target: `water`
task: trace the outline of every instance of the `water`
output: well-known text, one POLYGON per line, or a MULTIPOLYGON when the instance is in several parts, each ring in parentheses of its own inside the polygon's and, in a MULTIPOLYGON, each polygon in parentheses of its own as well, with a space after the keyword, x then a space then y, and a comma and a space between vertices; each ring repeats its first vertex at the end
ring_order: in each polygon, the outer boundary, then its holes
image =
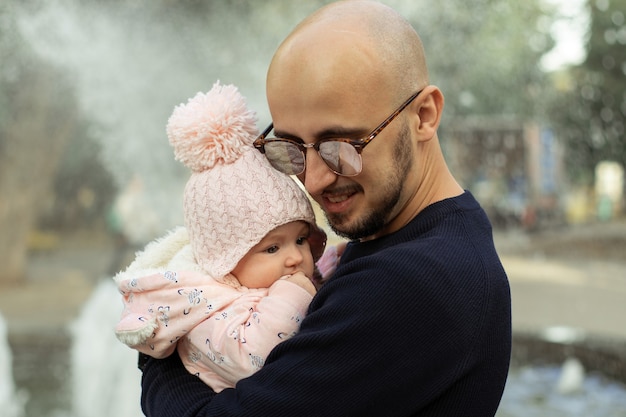
POLYGON ((139 406, 141 373, 137 367, 137 353, 121 343, 115 337, 113 329, 119 318, 122 304, 117 289, 112 280, 103 280, 96 288, 85 304, 78 318, 71 327, 73 342, 70 354, 71 362, 71 412, 68 416, 77 417, 138 417, 143 415, 139 406))
MULTIPOLYGON (((109 279, 98 284, 71 328, 71 346, 63 343, 31 343, 18 351, 20 362, 27 362, 29 366, 19 365, 20 374, 19 385, 13 381, 11 365, 12 354, 6 339, 6 328, 4 321, 0 320, 0 405, 1 417, 142 417, 139 404, 140 392, 140 373, 136 366, 136 353, 117 341, 111 329, 117 320, 121 306, 116 288, 109 279), (42 368, 51 375, 42 374, 42 368), (24 371, 31 373, 23 376, 24 371)), ((571 358, 561 365, 521 366, 511 370, 500 408, 496 417, 626 417, 626 386, 594 372, 586 372, 575 359, 571 358)))
POLYGON ((4 417, 22 417, 24 414, 24 404, 26 400, 24 393, 16 391, 15 384, 13 378, 13 360, 11 351, 7 339, 7 327, 4 319, 0 314, 0 409, 4 417))
POLYGON ((13 343, 16 365, 14 382, 10 367, 12 353, 9 347, 3 322, 0 328, 0 367, 0 417, 143 417, 139 404, 141 372, 137 369, 137 353, 119 342, 112 331, 119 317, 121 306, 120 297, 112 280, 103 280, 96 287, 77 318, 71 325, 68 337, 63 335, 57 336, 35 335, 24 337, 13 343), (16 392, 14 385, 20 385, 20 389, 16 392))
POLYGON ((554 365, 547 366, 522 367, 511 371, 499 411, 495 417, 626 417, 626 386, 606 378, 599 374, 589 374, 584 377, 577 389, 559 392, 559 383, 563 375, 563 367, 554 365))

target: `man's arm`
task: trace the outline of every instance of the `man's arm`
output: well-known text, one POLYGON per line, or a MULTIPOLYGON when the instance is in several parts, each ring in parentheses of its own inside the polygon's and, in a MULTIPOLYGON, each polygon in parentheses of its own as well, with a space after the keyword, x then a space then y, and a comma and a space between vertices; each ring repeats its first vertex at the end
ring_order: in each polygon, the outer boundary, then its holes
MULTIPOLYGON (((336 276, 321 288, 298 334, 277 346, 270 354, 265 365, 260 371, 238 383, 235 389, 227 389, 215 395, 192 376, 186 374, 182 366, 173 359, 148 362, 143 380, 142 407, 148 417, 178 417, 294 415, 303 416, 374 416, 412 415, 437 403, 447 414, 429 414, 425 410, 422 415, 463 415, 463 409, 499 402, 501 382, 488 379, 492 363, 509 356, 505 345, 498 340, 491 346, 502 351, 490 352, 489 361, 480 356, 484 333, 491 324, 483 319, 487 313, 483 277, 479 270, 465 270, 462 277, 441 276, 440 263, 423 262, 399 252, 396 257, 383 255, 338 269, 336 276), (449 281, 458 280, 458 286, 449 281), (493 391, 485 385, 494 385, 493 391)), ((487 415, 474 408, 475 415, 487 415)))
POLYGON ((215 394, 212 389, 198 378, 192 375, 184 368, 179 355, 175 354, 163 359, 148 358, 145 362, 143 369, 141 407, 146 416, 177 416, 182 417, 201 416, 197 412, 210 403, 215 394), (179 401, 182 397, 186 401, 179 401))

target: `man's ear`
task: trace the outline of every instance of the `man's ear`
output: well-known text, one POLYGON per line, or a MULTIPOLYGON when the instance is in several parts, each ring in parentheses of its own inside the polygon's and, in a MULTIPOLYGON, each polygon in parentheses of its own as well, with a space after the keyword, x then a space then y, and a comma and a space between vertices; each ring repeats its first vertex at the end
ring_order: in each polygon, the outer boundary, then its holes
POLYGON ((438 87, 431 85, 425 88, 417 99, 414 107, 418 117, 415 121, 417 124, 415 131, 420 141, 428 141, 434 137, 440 124, 444 103, 444 98, 442 93, 438 87))

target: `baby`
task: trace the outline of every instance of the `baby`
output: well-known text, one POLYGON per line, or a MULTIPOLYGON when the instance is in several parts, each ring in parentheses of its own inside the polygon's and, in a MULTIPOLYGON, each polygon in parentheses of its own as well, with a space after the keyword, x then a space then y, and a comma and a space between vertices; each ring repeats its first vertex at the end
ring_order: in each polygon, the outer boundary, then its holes
POLYGON ((149 244, 126 270, 119 273, 114 278, 123 297, 124 310, 115 330, 118 339, 140 352, 156 358, 163 358, 177 351, 186 368, 218 392, 259 369, 274 346, 296 333, 316 290, 313 283, 316 262, 324 251, 326 236, 316 225, 310 201, 294 180, 271 167, 267 159, 251 145, 257 135, 255 114, 247 109, 245 100, 234 86, 217 83, 207 94, 199 93, 185 104, 176 107, 168 122, 167 133, 177 159, 193 171, 185 187, 183 204, 185 227, 177 228, 164 237, 149 244))

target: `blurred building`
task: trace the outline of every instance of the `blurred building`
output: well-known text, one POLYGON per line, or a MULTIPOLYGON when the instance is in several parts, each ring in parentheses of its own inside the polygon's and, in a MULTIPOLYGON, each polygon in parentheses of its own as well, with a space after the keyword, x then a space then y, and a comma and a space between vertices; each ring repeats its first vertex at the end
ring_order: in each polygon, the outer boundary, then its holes
POLYGON ((452 171, 461 181, 463 186, 471 191, 484 206, 494 226, 499 228, 515 226, 522 226, 528 229, 564 223, 563 199, 565 182, 563 177, 562 150, 552 131, 536 124, 525 123, 514 118, 498 117, 472 117, 452 120, 442 131, 442 143, 452 171))

